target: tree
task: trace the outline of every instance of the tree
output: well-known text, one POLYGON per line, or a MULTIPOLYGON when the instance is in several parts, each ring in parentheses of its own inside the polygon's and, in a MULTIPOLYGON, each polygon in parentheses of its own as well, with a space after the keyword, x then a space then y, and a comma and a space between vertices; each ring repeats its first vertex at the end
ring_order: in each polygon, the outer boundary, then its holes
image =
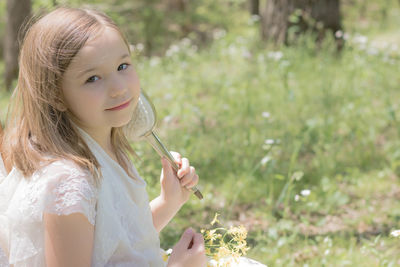
POLYGON ((250 14, 255 15, 259 15, 259 9, 260 1, 258 0, 250 0, 250 14))
MULTIPOLYGON (((340 6, 339 0, 268 0, 263 13, 261 26, 262 36, 264 40, 270 40, 277 44, 289 44, 289 29, 295 29, 295 34, 301 34, 307 30, 311 30, 318 33, 318 39, 321 40, 325 34, 327 30, 331 30, 333 34, 342 29, 341 21, 340 6)), ((342 41, 338 39, 338 48, 342 47, 342 41)))
POLYGON ((30 17, 31 13, 31 0, 7 0, 6 21, 6 26, 4 42, 4 47, 5 73, 5 85, 7 90, 11 90, 11 86, 13 79, 17 78, 18 72, 18 56, 19 48, 18 39, 19 35, 23 36, 23 32, 19 32, 24 22, 30 17))
POLYGON ((174 11, 185 12, 187 4, 188 4, 186 0, 168 0, 167 2, 168 8, 170 11, 174 11))

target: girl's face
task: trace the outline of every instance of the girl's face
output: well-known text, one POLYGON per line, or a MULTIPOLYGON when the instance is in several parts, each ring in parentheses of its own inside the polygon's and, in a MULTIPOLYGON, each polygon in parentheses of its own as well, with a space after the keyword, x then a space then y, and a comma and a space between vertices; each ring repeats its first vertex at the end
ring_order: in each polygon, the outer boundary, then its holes
POLYGON ((90 39, 86 43, 73 59, 64 74, 62 82, 62 89, 68 110, 77 118, 72 120, 89 133, 104 134, 109 134, 112 127, 119 127, 128 123, 137 104, 140 92, 140 85, 138 77, 132 64, 128 48, 119 33, 114 29, 106 27, 103 32, 94 38, 90 39), (122 106, 117 109, 111 109, 118 106, 122 106))

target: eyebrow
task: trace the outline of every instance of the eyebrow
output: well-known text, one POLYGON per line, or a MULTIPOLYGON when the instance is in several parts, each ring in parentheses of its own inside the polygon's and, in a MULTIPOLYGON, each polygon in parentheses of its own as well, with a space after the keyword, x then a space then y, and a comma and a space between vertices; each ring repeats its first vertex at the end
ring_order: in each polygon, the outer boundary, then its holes
MULTIPOLYGON (((81 72, 79 72, 78 77, 79 78, 86 74, 87 73, 91 72, 97 69, 98 68, 91 68, 86 70, 85 70, 81 72)), ((128 54, 124 54, 120 57, 120 61, 121 60, 125 58, 130 57, 130 55, 128 54)))

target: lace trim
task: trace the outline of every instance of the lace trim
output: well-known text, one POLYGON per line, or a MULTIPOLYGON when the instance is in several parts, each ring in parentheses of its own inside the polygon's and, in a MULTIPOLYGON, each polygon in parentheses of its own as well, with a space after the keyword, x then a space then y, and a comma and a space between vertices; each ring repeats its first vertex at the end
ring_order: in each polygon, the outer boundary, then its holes
POLYGON ((93 225, 95 224, 96 210, 98 191, 96 187, 92 176, 89 171, 83 170, 74 164, 65 160, 60 162, 55 162, 49 165, 49 168, 44 168, 43 173, 46 177, 56 176, 54 185, 49 188, 52 191, 50 195, 52 199, 47 203, 46 212, 54 213, 58 215, 67 215, 78 212, 83 214, 87 217, 89 222, 93 225))

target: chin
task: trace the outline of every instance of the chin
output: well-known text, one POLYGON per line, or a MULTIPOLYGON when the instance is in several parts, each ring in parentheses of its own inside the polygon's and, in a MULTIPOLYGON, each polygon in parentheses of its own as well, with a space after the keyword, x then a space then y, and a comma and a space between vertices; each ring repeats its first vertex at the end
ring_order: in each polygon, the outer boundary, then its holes
POLYGON ((132 117, 132 114, 129 115, 131 116, 127 116, 123 118, 119 118, 119 120, 118 121, 114 121, 113 123, 113 127, 120 127, 124 126, 128 124, 132 117))

